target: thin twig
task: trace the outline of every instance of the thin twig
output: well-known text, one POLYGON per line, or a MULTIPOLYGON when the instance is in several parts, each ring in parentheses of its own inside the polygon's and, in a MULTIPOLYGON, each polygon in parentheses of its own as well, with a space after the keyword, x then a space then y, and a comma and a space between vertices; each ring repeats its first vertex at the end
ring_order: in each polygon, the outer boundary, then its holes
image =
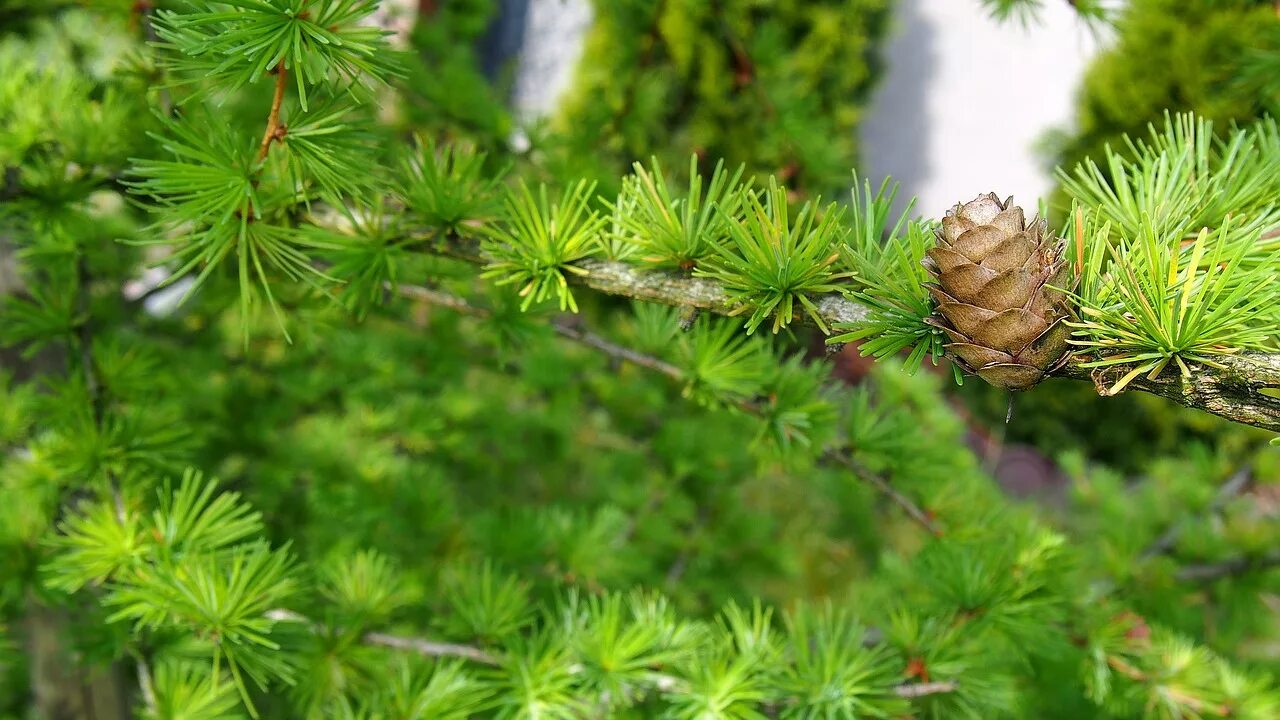
MULTIPOLYGON (((1218 367, 1193 364, 1188 378, 1176 372, 1165 372, 1154 378, 1140 376, 1127 385, 1127 391, 1145 392, 1243 424, 1280 432, 1280 399, 1269 394, 1271 389, 1280 388, 1280 353, 1249 353, 1222 356, 1216 360, 1218 367)), ((686 274, 639 268, 626 263, 588 257, 573 264, 577 271, 566 276, 568 282, 605 294, 690 309, 699 309, 725 315, 741 312, 741 308, 722 284, 706 278, 690 277, 686 274)), ((817 315, 829 326, 843 327, 866 320, 872 310, 838 292, 811 296, 817 315)), ((477 241, 448 234, 434 233, 413 238, 434 240, 418 244, 423 251, 481 264, 489 262, 477 241)), ((1102 391, 1115 381, 1110 376, 1125 369, 1099 369, 1083 367, 1084 359, 1075 359, 1054 372, 1054 376, 1090 382, 1102 391)), ((319 207, 309 215, 312 221, 323 227, 342 227, 347 223, 342 213, 319 207)))
POLYGON ((443 307, 465 315, 486 319, 490 318, 492 314, 489 310, 472 304, 465 299, 445 292, 422 286, 398 285, 387 282, 383 284, 384 289, 404 297, 423 301, 434 306, 443 307))
POLYGON ((673 586, 681 579, 688 568, 690 557, 695 548, 694 536, 706 525, 710 513, 703 503, 697 506, 695 518, 692 527, 682 533, 685 539, 681 550, 666 572, 664 582, 669 586, 673 586))
POLYGON ((1244 555, 1210 563, 1184 566, 1178 570, 1175 576, 1177 580, 1187 582, 1203 582, 1270 568, 1280 566, 1280 551, 1274 551, 1259 555, 1244 555))
POLYGON ((299 613, 287 609, 279 608, 269 610, 264 614, 266 618, 276 622, 293 622, 307 625, 314 630, 319 630, 320 626, 299 613))
MULTIPOLYGON (((362 641, 367 644, 396 649, 412 651, 424 656, 437 657, 454 657, 463 658, 487 665, 499 665, 499 660, 495 656, 478 648, 459 644, 439 642, 416 637, 395 635, 377 632, 369 632, 362 635, 362 641)), ((327 632, 325 627, 301 614, 288 609, 276 608, 266 612, 265 616, 269 619, 278 622, 293 622, 304 626, 314 633, 327 632)))
POLYGON ((678 367, 654 357, 611 342, 595 334, 578 329, 562 322, 553 322, 552 327, 560 335, 602 352, 615 359, 628 362, 659 373, 675 380, 683 380, 684 374, 678 367))
MULTIPOLYGON (((561 336, 599 351, 616 360, 628 362, 660 373, 676 380, 683 380, 683 372, 677 367, 660 359, 614 343, 600 336, 578 328, 563 320, 557 320, 550 323, 550 327, 561 336)), ((406 297, 419 300, 463 314, 484 319, 492 317, 492 312, 485 308, 473 305, 463 298, 427 287, 402 285, 396 286, 386 283, 384 287, 406 297)))
MULTIPOLYGON (((500 664, 496 657, 478 648, 464 645, 432 641, 421 638, 400 636, 384 633, 370 632, 362 635, 362 641, 366 644, 416 652, 421 655, 433 657, 458 657, 489 665, 500 664)), ((266 612, 264 617, 276 622, 290 622, 302 625, 313 633, 322 634, 329 630, 324 626, 295 611, 282 608, 275 608, 266 612)))
MULTIPOLYGON (((361 638, 365 644, 397 650, 413 652, 426 657, 459 658, 491 666, 501 666, 502 658, 483 649, 467 645, 435 641, 420 637, 396 635, 378 632, 367 632, 361 638)), ((951 681, 911 683, 894 686, 894 692, 897 696, 909 699, 952 692, 958 690, 958 683, 951 681)), ((299 623, 317 633, 326 631, 323 626, 294 611, 283 609, 272 609, 265 614, 269 619, 299 623)), ((663 674, 653 675, 654 686, 661 692, 670 692, 682 686, 683 682, 679 677, 663 674)))
MULTIPOLYGON (((677 381, 683 381, 685 373, 679 368, 658 358, 619 345, 599 336, 560 322, 552 322, 551 327, 560 335, 602 352, 615 359, 632 363, 659 373, 677 381)), ((941 536, 942 532, 923 510, 884 479, 846 453, 832 450, 824 454, 823 459, 851 470, 858 477, 866 481, 905 511, 909 517, 935 536, 941 536)), ((431 288, 386 283, 384 287, 403 296, 419 300, 474 317, 487 318, 493 315, 489 310, 473 305, 463 298, 431 288)), ((760 405, 748 400, 736 402, 738 408, 752 415, 759 415, 764 411, 760 405)))
MULTIPOLYGON (((1205 515, 1214 515, 1231 500, 1248 486, 1252 479, 1252 470, 1250 465, 1246 464, 1230 476, 1219 488, 1213 499, 1204 511, 1205 515)), ((1186 525, 1185 520, 1173 524, 1144 550, 1139 557, 1140 560, 1148 560, 1156 556, 1164 554, 1172 550, 1186 525)))
MULTIPOLYGON (((465 659, 491 666, 501 665, 501 659, 479 648, 459 644, 438 642, 417 637, 392 635, 383 633, 369 632, 362 637, 364 642, 371 645, 414 652, 427 657, 452 657, 465 659)), ((951 681, 914 683, 898 685, 893 688, 894 694, 901 698, 912 699, 926 696, 953 692, 958 689, 958 683, 951 681)), ((653 675, 654 686, 661 692, 670 692, 682 686, 681 678, 664 674, 653 675)))
POLYGON ((871 484, 880 492, 905 511, 908 516, 934 535, 940 537, 942 532, 925 511, 891 485, 888 481, 871 470, 847 453, 832 450, 825 453, 823 457, 827 460, 847 468, 860 478, 871 484))
MULTIPOLYGON (((86 257, 82 251, 77 260, 77 294, 76 298, 78 319, 77 340, 80 367, 91 410, 91 415, 95 429, 99 432, 103 430, 105 422, 106 401, 101 381, 93 356, 93 331, 91 321, 91 278, 86 257)), ((106 467, 105 471, 117 519, 122 525, 126 522, 126 512, 119 481, 114 472, 106 467)))
POLYGON ((256 158, 257 163, 263 161, 268 155, 272 141, 284 139, 285 127, 280 124, 280 113, 287 82, 287 70, 282 59, 275 67, 273 71, 276 76, 276 81, 272 103, 267 123, 256 158))

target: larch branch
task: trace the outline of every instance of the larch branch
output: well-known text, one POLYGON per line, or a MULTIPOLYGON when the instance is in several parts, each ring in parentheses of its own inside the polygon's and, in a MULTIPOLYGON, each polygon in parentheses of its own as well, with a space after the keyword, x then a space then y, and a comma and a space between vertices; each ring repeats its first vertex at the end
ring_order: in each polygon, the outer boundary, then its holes
MULTIPOLYGON (((419 637, 394 635, 376 632, 369 632, 362 636, 365 644, 412 652, 428 657, 448 657, 464 659, 486 665, 495 666, 502 664, 500 658, 476 647, 451 643, 438 642, 419 637)), ((901 684, 893 687, 894 694, 905 699, 910 699, 953 692, 958 689, 958 683, 951 681, 901 684)), ((683 685, 679 677, 661 674, 654 678, 655 687, 661 691, 669 692, 683 685)))
MULTIPOLYGON (((1242 424, 1280 432, 1280 353, 1244 353, 1220 357, 1218 368, 1192 363, 1188 378, 1170 369, 1153 379, 1141 375, 1130 383, 1125 389, 1141 391, 1242 424)), ((678 272, 644 268, 613 260, 589 258, 573 263, 582 273, 565 273, 567 282, 609 295, 727 315, 739 309, 719 282, 678 272)), ((870 315, 870 309, 838 292, 810 296, 819 316, 827 326, 865 321, 870 315)), ((482 265, 488 262, 476 240, 450 235, 432 235, 420 237, 422 250, 482 265)), ((1101 395, 1114 382, 1116 373, 1125 373, 1124 367, 1093 369, 1081 366, 1089 360, 1083 357, 1069 362, 1053 376, 1092 382, 1101 395)), ((329 209, 312 214, 312 220, 321 226, 335 228, 345 225, 345 218, 329 209)))
POLYGON ((423 638, 399 636, 376 632, 368 632, 363 637, 363 641, 367 644, 401 650, 411 651, 423 656, 432 657, 453 657, 462 658, 486 665, 499 665, 499 659, 479 648, 456 644, 431 641, 423 638))
MULTIPOLYGON (((1280 432, 1280 353, 1247 353, 1221 357, 1219 368, 1193 364, 1190 378, 1170 369, 1153 379, 1141 375, 1126 387, 1148 393, 1243 424, 1280 432)), ((726 315, 738 308, 720 283, 703 278, 694 278, 682 273, 642 268, 621 262, 592 258, 574 263, 586 274, 566 273, 568 281, 605 294, 674 306, 693 308, 726 315)), ((863 321, 869 316, 869 308, 838 293, 811 296, 817 308, 817 314, 828 326, 863 321)), ((1100 393, 1114 381, 1113 374, 1126 372, 1123 368, 1090 369, 1082 367, 1083 360, 1070 362, 1056 372, 1056 376, 1092 382, 1100 393)), ((433 250, 442 254, 480 264, 486 262, 478 243, 472 240, 452 237, 433 250)))
MULTIPOLYGON (((1139 390, 1243 424, 1280 432, 1280 395, 1268 393, 1280 393, 1280 353, 1250 353, 1224 356, 1217 360, 1220 368, 1191 364, 1191 376, 1185 377, 1172 368, 1153 379, 1144 375, 1134 380, 1127 389, 1139 390)), ((1100 395, 1107 395, 1105 389, 1127 370, 1121 367, 1089 369, 1074 361, 1057 372, 1059 376, 1093 382, 1100 395)))
POLYGON ((938 694, 952 693, 958 689, 958 684, 950 681, 939 682, 918 683, 899 685, 894 688, 895 694, 900 697, 909 699, 938 694))
MULTIPOLYGON (((422 637, 398 635, 379 632, 366 632, 361 637, 363 644, 396 650, 413 652, 426 657, 463 659, 489 666, 500 666, 503 662, 501 657, 483 649, 468 645, 436 641, 422 637)), ((958 683, 951 681, 907 683, 894 686, 893 691, 898 697, 909 699, 953 692, 958 689, 958 683)), ((294 622, 306 626, 312 632, 325 632, 325 627, 296 612, 284 609, 272 609, 265 614, 269 619, 279 622, 294 622)), ((680 678, 664 674, 654 676, 654 685, 659 691, 670 692, 683 684, 680 678)))

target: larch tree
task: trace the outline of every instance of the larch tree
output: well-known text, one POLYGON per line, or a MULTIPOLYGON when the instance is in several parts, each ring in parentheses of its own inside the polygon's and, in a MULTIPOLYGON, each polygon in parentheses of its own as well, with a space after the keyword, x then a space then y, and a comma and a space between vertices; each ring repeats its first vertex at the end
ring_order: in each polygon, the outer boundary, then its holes
MULTIPOLYGON (((479 37, 491 3, 426 3, 408 53, 370 22, 377 0, 194 0, 84 3, 82 8, 9 1, 0 6, 0 150, 5 296, 0 307, 0 510, 3 707, 12 717, 287 718, 1274 718, 1280 715, 1274 643, 1280 461, 1267 443, 1280 429, 1280 127, 1269 117, 1232 127, 1171 111, 1142 134, 1058 174, 1068 200, 1057 226, 988 189, 959 188, 951 211, 894 214, 895 184, 853 177, 849 197, 827 200, 836 158, 854 160, 854 147, 814 145, 857 124, 846 94, 864 92, 868 68, 840 76, 877 38, 835 45, 830 28, 880 28, 887 3, 607 2, 575 95, 527 153, 501 147, 511 121, 462 38, 479 37), (1062 381, 1089 383, 1099 394, 1145 393, 1252 430, 1149 462, 1136 480, 1072 451, 1058 458, 1073 486, 1060 504, 1011 500, 964 442, 967 427, 945 392, 953 378, 1035 396, 1062 381), (880 361, 859 384, 834 376, 823 351, 852 343, 880 361)), ((1031 18, 1039 1, 988 1, 997 16, 1031 18)), ((1103 8, 1072 2, 1092 22, 1103 8)))

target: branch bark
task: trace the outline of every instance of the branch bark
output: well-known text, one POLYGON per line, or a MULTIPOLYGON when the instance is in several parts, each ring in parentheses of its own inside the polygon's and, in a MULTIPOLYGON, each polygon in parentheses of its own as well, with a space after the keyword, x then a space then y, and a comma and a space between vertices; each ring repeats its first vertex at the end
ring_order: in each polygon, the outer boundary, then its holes
POLYGON ((280 113, 287 83, 287 70, 282 59, 272 71, 276 76, 273 98, 265 130, 256 157, 256 162, 262 162, 268 155, 271 143, 283 139, 286 131, 285 127, 280 122, 280 113))
MULTIPOLYGON (((1223 357, 1220 361, 1222 369, 1193 364, 1191 377, 1184 378, 1175 370, 1167 370, 1153 380, 1142 375, 1125 388, 1145 392, 1240 423, 1280 433, 1280 353, 1250 353, 1223 357)), ((678 273, 645 269, 620 262, 598 259, 586 259, 575 264, 586 274, 567 274, 569 282, 606 294, 669 305, 693 308, 726 315, 737 309, 721 284, 714 281, 678 273)), ((831 293, 813 297, 819 316, 829 325, 861 321, 869 317, 869 308, 839 294, 831 293)), ((1056 372, 1055 376, 1092 382, 1100 394, 1125 370, 1121 368, 1093 369, 1081 367, 1082 361, 1072 361, 1056 372)), ((432 251, 479 264, 486 262, 477 242, 465 239, 451 238, 432 251)))
POLYGON ((1280 565, 1280 551, 1273 551, 1260 555, 1244 555, 1206 564, 1184 566, 1178 570, 1175 576, 1177 580, 1187 582, 1207 582, 1230 576, 1268 569, 1280 565))
MULTIPOLYGON (((486 665, 496 666, 501 664, 501 659, 479 648, 457 644, 439 642, 417 637, 392 635, 384 633, 370 632, 362 637, 366 644, 413 652, 428 657, 447 657, 460 658, 486 665)), ((952 680, 939 682, 905 683, 893 687, 894 694, 905 699, 911 699, 956 691, 960 685, 952 680)), ((668 692, 683 685, 678 677, 667 675, 657 675, 655 685, 658 690, 668 692)))

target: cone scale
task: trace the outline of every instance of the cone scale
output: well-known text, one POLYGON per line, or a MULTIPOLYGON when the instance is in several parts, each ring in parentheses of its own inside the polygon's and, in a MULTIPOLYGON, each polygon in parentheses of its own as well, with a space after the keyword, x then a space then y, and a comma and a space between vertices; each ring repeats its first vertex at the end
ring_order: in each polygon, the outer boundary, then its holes
POLYGON ((1062 257, 1066 242, 1048 233, 1047 221, 1038 217, 1027 223, 1022 209, 1012 204, 1012 197, 1002 202, 993 192, 949 209, 936 233, 937 245, 928 251, 924 264, 936 281, 925 284, 935 301, 935 313, 928 321, 947 335, 946 351, 962 368, 996 386, 1012 390, 1029 390, 1066 360, 1069 329, 1065 322, 1069 312, 1068 297, 1060 290, 1070 277, 1062 257))

